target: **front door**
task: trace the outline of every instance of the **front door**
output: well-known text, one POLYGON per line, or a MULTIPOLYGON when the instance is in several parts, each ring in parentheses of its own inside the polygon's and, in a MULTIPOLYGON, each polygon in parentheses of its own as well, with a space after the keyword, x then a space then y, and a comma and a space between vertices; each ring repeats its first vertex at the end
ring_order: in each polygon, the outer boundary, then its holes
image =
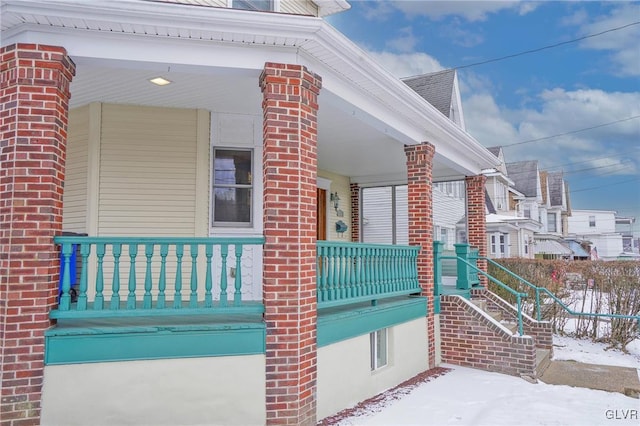
POLYGON ((317 191, 317 240, 326 240, 326 232, 327 228, 326 217, 326 190, 318 188, 317 191))

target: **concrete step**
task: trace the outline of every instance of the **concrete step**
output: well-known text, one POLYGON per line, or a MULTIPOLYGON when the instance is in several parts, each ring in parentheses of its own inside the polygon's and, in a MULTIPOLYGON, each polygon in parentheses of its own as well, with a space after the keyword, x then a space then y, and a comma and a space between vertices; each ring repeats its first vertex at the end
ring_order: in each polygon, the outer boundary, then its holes
POLYGON ((537 377, 541 377, 550 365, 551 361, 550 351, 547 349, 542 349, 538 348, 536 351, 536 373, 537 377))
POLYGON ((502 325, 509 329, 510 330, 512 334, 516 334, 518 331, 518 325, 516 322, 508 321, 502 320, 504 321, 500 321, 502 325))
POLYGON ((486 299, 472 299, 471 302, 475 305, 482 310, 486 312, 487 310, 487 303, 486 299))

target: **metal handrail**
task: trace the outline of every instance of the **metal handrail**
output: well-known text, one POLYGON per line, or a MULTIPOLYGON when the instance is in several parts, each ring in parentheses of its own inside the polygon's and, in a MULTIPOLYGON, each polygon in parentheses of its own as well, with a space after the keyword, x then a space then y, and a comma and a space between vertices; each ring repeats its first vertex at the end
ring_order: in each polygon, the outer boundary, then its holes
POLYGON ((541 322, 541 316, 540 291, 544 292, 560 305, 560 307, 571 315, 587 317, 599 317, 621 319, 634 319, 637 321, 637 325, 640 329, 640 315, 611 314, 603 313, 575 312, 562 302, 563 301, 545 287, 539 287, 533 284, 494 261, 486 257, 478 257, 487 261, 517 279, 531 288, 535 290, 537 320, 541 322))

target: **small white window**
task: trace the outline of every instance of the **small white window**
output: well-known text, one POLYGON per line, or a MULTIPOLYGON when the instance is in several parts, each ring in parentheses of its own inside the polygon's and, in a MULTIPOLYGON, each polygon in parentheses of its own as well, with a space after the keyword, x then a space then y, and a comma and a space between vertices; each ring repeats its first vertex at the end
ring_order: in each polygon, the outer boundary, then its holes
POLYGON ((386 328, 370 333, 370 343, 371 365, 371 371, 374 371, 387 365, 388 361, 387 329, 386 328))
POLYGON ((596 225, 596 217, 594 216, 589 216, 589 227, 595 227, 596 225))
POLYGON ((548 232, 557 232, 556 215, 555 213, 548 213, 547 216, 547 228, 548 232))
POLYGON ((249 149, 231 149, 215 148, 213 155, 213 198, 212 219, 214 226, 226 225, 235 226, 250 226, 252 222, 252 200, 253 178, 252 163, 253 151, 249 149))

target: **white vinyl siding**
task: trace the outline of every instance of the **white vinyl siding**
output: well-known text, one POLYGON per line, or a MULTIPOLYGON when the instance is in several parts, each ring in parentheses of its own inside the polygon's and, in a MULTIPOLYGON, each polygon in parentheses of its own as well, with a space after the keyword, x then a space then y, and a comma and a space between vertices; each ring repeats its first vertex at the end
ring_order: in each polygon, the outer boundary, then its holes
POLYGON ((294 14, 301 15, 307 15, 318 16, 318 8, 312 1, 308 0, 280 0, 280 8, 279 12, 284 13, 294 14))
POLYGON ((88 167, 89 112, 89 106, 71 110, 69 116, 69 129, 67 143, 67 152, 63 202, 63 231, 87 233, 87 219, 88 167))
POLYGON ((147 236, 195 236, 196 188, 197 110, 191 110, 119 105, 104 105, 102 119, 100 182, 99 187, 99 210, 98 235, 147 236))
POLYGON ((364 188, 362 191, 362 210, 361 214, 362 240, 366 243, 370 243, 393 244, 393 238, 392 197, 392 186, 384 186, 386 187, 364 188))

